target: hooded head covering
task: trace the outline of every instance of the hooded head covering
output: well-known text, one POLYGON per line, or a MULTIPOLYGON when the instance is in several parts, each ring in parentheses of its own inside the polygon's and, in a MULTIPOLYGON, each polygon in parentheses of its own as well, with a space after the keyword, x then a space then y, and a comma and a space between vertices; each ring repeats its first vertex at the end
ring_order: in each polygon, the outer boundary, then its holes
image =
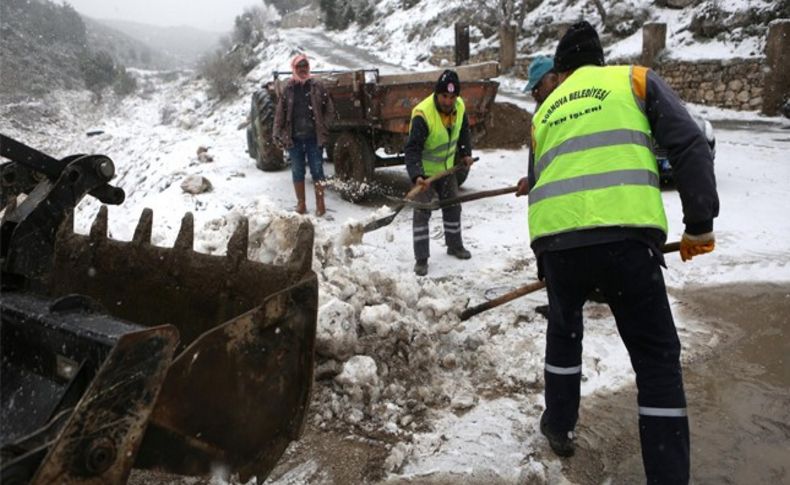
POLYGON ((309 67, 309 62, 308 57, 304 54, 298 54, 291 60, 292 76, 292 80, 295 82, 303 83, 307 81, 310 77, 309 70, 307 75, 303 78, 298 75, 296 65, 303 61, 308 63, 309 67))
POLYGON ((592 25, 585 21, 582 21, 571 26, 558 43, 554 58, 555 69, 559 72, 567 72, 586 65, 591 65, 604 66, 604 56, 600 40, 596 31, 592 25))

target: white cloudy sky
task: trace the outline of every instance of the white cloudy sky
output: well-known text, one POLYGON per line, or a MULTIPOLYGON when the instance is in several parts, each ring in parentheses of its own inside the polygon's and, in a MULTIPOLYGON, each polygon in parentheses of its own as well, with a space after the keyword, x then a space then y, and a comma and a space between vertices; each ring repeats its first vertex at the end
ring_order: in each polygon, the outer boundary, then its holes
POLYGON ((262 5, 262 0, 67 0, 79 13, 95 18, 119 19, 163 26, 170 26, 187 25, 203 29, 221 32, 229 31, 232 27, 234 18, 243 12, 245 6, 256 5, 262 5))

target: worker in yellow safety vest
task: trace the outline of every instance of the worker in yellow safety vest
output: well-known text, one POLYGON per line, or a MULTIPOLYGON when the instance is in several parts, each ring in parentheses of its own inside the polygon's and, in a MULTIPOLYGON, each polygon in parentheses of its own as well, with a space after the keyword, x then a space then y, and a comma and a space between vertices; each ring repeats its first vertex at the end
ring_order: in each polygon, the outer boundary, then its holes
MULTIPOLYGON (((445 70, 438 80, 432 93, 413 108, 408 139, 404 150, 406 167, 412 182, 422 190, 414 200, 428 202, 435 192, 441 200, 457 197, 458 191, 457 176, 449 175, 428 184, 427 178, 451 168, 458 162, 470 167, 473 162, 469 123, 463 100, 460 96, 461 85, 457 73, 452 70, 445 70)), ((413 215, 413 243, 416 262, 414 272, 421 277, 427 274, 429 253, 429 228, 430 210, 415 209, 413 215)), ((461 234, 461 207, 459 203, 442 209, 444 235, 448 254, 460 259, 471 259, 471 253, 464 247, 461 234)))
POLYGON ((576 451, 573 434, 578 418, 582 369, 583 304, 594 287, 602 291, 610 307, 636 373, 639 424, 643 463, 648 483, 684 484, 689 480, 689 429, 680 362, 680 344, 667 297, 661 266, 665 265, 660 248, 667 238, 668 225, 663 206, 656 160, 652 151, 653 139, 668 149, 683 209, 685 227, 680 250, 683 261, 714 250, 713 220, 719 209, 711 151, 702 133, 677 96, 656 73, 640 66, 604 66, 603 52, 597 32, 588 22, 580 22, 570 27, 557 46, 554 63, 560 85, 541 103, 533 118, 533 133, 528 176, 520 180, 517 195, 529 195, 528 221, 532 250, 537 254, 539 274, 547 283, 549 307, 544 374, 546 406, 540 421, 540 429, 557 455, 570 456, 576 451))

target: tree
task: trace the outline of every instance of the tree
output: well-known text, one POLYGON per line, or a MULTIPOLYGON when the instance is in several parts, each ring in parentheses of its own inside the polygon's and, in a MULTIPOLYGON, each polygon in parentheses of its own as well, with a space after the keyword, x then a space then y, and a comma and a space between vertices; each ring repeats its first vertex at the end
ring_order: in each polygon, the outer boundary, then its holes
POLYGON ((500 48, 500 63, 503 69, 507 69, 513 66, 515 62, 516 41, 525 17, 528 12, 535 9, 542 2, 538 0, 474 0, 472 10, 477 12, 474 16, 495 24, 499 32, 500 48))
POLYGON ((97 100, 101 101, 101 94, 102 90, 112 84, 115 79, 116 73, 115 63, 111 55, 105 51, 98 51, 98 52, 87 54, 83 59, 81 63, 81 68, 86 88, 93 92, 97 100))

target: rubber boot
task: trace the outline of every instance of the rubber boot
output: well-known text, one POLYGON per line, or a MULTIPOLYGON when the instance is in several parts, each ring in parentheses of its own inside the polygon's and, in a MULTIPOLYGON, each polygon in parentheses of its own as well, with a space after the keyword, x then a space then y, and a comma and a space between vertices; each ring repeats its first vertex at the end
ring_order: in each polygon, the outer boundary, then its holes
POLYGON ((304 180, 300 182, 294 182, 294 187, 297 199, 297 205, 295 211, 300 214, 305 214, 307 209, 306 208, 305 183, 304 180))
POLYGON ((316 206, 316 215, 320 217, 324 215, 326 211, 325 205, 324 192, 324 187, 323 182, 317 182, 314 186, 315 190, 316 206))

